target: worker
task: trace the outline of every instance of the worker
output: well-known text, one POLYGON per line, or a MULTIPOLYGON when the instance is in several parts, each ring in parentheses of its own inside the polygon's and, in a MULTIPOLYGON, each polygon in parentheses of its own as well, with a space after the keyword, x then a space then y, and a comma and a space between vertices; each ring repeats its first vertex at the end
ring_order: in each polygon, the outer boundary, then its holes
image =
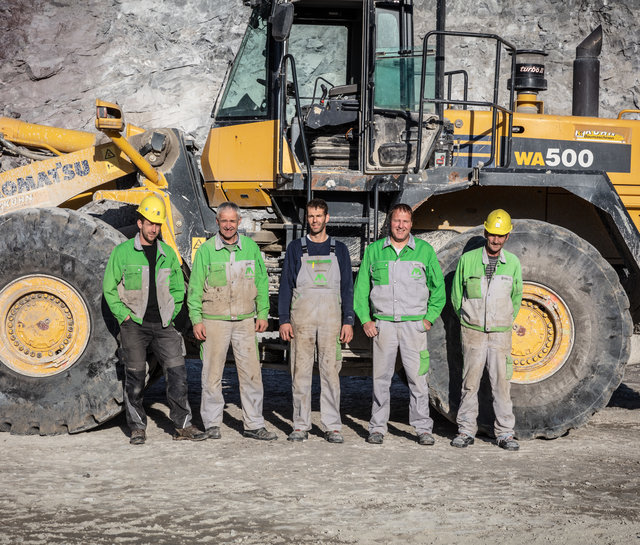
POLYGON ((427 377, 429 354, 427 347, 427 332, 441 312, 446 299, 443 275, 434 250, 427 242, 416 238, 411 234, 412 222, 412 210, 407 204, 396 204, 389 213, 390 232, 388 237, 379 240, 367 247, 357 276, 354 291, 354 308, 366 335, 373 339, 373 402, 367 442, 382 445, 390 412, 390 384, 394 373, 397 354, 399 349, 410 391, 409 422, 415 428, 419 445, 433 445, 435 441, 432 434, 433 422, 429 415, 429 399, 427 377))
POLYGON ((276 440, 278 435, 265 429, 263 414, 263 387, 260 362, 258 357, 256 332, 265 332, 268 325, 269 297, 267 273, 259 248, 253 240, 237 233, 241 218, 239 207, 234 202, 223 202, 217 210, 218 233, 200 246, 196 253, 188 290, 188 308, 195 338, 203 342, 201 354, 203 363, 201 412, 206 438, 218 440, 221 436, 220 426, 223 418, 224 400, 222 390, 222 377, 228 349, 232 347, 238 376, 245 437, 267 441, 276 440))
POLYGON ((522 281, 521 266, 517 257, 503 248, 509 237, 512 227, 510 215, 502 209, 496 209, 489 214, 484 224, 485 244, 481 247, 464 253, 459 260, 453 280, 451 294, 452 305, 460 320, 463 355, 463 369, 461 401, 457 416, 458 434, 450 444, 461 449, 473 444, 477 428, 478 404, 478 391, 485 366, 490 379, 495 417, 494 430, 497 446, 513 452, 520 448, 514 437, 515 421, 510 393, 510 381, 513 371, 513 364, 511 356, 512 338, 512 327, 520 307, 522 296, 522 281))
POLYGON ((188 399, 187 376, 184 357, 185 351, 182 335, 174 328, 173 321, 182 307, 185 291, 183 276, 179 261, 174 251, 165 243, 158 239, 162 225, 166 219, 166 210, 163 200, 152 193, 142 200, 137 210, 137 226, 139 231, 134 238, 120 244, 113 249, 106 267, 103 282, 103 293, 108 306, 120 325, 121 354, 125 373, 124 402, 127 423, 130 429, 130 443, 134 445, 144 444, 146 440, 147 417, 143 405, 143 390, 145 386, 147 350, 151 349, 162 366, 166 383, 166 394, 170 410, 170 417, 176 427, 174 440, 205 440, 204 434, 191 424, 192 414, 188 399))
POLYGON ((279 292, 279 332, 283 341, 291 341, 291 362, 293 409, 293 430, 288 437, 289 441, 305 441, 308 437, 308 432, 311 428, 311 395, 312 375, 316 345, 321 386, 320 410, 325 439, 331 443, 343 443, 344 439, 341 433, 340 396, 341 343, 349 343, 353 337, 353 326, 355 319, 353 308, 353 282, 350 256, 347 247, 327 234, 326 228, 330 218, 327 203, 321 199, 313 199, 307 203, 306 211, 309 230, 305 237, 292 241, 286 250, 279 292))

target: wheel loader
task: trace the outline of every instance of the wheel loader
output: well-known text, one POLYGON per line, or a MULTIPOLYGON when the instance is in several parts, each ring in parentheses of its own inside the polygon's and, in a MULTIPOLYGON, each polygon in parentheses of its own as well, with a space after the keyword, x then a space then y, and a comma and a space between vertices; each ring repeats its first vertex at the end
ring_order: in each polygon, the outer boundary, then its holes
MULTIPOLYGON (((176 129, 144 129, 127 124, 118 105, 97 100, 96 126, 102 135, 26 124, 12 119, 0 119, 1 150, 26 157, 30 162, 0 175, 0 430, 46 434, 87 430, 120 412, 122 399, 117 350, 117 328, 101 298, 100 281, 109 253, 132 229, 135 206, 151 191, 164 198, 170 215, 161 236, 180 254, 186 279, 196 248, 216 231, 215 208, 230 199, 243 207, 243 229, 262 246, 275 291, 286 244, 305 232, 305 203, 314 196, 327 200, 331 215, 329 233, 348 244, 355 273, 367 244, 386 233, 386 213, 395 203, 407 203, 414 211, 414 231, 435 247, 448 285, 461 253, 482 243, 482 220, 491 209, 506 208, 515 220, 507 248, 522 260, 525 297, 514 325, 512 393, 518 438, 557 437, 582 424, 607 404, 629 361, 633 328, 640 320, 638 306, 640 263, 640 154, 633 144, 633 134, 640 129, 636 110, 623 110, 616 119, 598 118, 598 81, 602 28, 595 29, 575 50, 572 116, 545 114, 545 51, 521 48, 494 34, 445 29, 445 0, 433 1, 428 17, 435 25, 420 41, 414 41, 412 0, 246 0, 252 11, 247 29, 212 112, 212 124, 198 164, 196 145, 176 129), (475 50, 487 68, 481 82, 472 81, 463 67, 475 50)), ((462 367, 459 324, 449 304, 429 333, 431 398, 436 409, 453 421, 459 404, 462 367)), ((370 368, 370 342, 361 334, 344 350, 346 373, 370 368)), ((264 361, 287 366, 287 346, 277 340, 275 318, 260 347, 264 361)), ((491 430, 493 417, 487 384, 481 388, 481 429, 491 430)))

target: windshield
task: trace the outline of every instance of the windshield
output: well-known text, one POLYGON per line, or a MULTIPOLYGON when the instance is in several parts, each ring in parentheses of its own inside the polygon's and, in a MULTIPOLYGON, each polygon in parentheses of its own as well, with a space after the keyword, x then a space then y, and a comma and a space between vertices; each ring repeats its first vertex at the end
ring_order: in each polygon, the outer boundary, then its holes
POLYGON ((216 118, 254 118, 267 117, 267 89, 266 85, 267 75, 267 21, 261 14, 258 8, 253 13, 226 86, 216 118))

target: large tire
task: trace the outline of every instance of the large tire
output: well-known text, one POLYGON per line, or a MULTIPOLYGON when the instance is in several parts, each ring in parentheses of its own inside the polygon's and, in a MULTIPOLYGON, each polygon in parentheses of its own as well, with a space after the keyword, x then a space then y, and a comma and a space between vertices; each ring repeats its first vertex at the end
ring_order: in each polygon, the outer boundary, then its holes
POLYGON ((433 248, 437 252, 446 245, 454 238, 460 234, 456 231, 452 230, 434 230, 430 231, 423 231, 413 232, 414 236, 428 242, 433 248))
MULTIPOLYGON (((514 229, 505 248, 520 258, 525 286, 523 303, 514 327, 514 375, 511 392, 516 420, 515 433, 521 440, 537 437, 555 438, 587 422, 591 415, 605 406, 622 379, 625 365, 629 357, 632 328, 628 299, 615 272, 594 247, 567 229, 535 220, 514 221, 514 229)), ((429 334, 431 359, 430 385, 434 406, 453 422, 459 405, 462 367, 460 340, 460 326, 449 302, 429 334)), ((451 240, 438 255, 446 280, 448 296, 455 267, 462 253, 483 244, 483 227, 477 227, 451 240)), ((490 389, 485 375, 480 392, 479 428, 488 434, 493 434, 493 416, 490 389)))
POLYGON ((0 217, 0 386, 0 430, 18 434, 49 435, 87 430, 121 412, 122 388, 116 367, 117 359, 116 325, 102 297, 102 279, 107 259, 114 246, 124 240, 121 234, 106 224, 75 211, 54 208, 17 211, 0 217))

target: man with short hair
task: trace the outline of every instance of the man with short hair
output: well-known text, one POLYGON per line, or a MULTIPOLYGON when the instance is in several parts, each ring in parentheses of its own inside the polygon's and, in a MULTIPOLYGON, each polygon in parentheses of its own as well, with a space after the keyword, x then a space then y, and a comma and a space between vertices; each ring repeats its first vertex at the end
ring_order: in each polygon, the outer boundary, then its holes
POLYGON ((147 349, 153 351, 163 369, 166 382, 166 393, 170 411, 170 417, 176 427, 175 440, 203 440, 205 435, 191 424, 192 413, 188 402, 187 376, 184 358, 185 352, 183 338, 172 324, 183 303, 185 290, 182 270, 175 252, 165 243, 158 240, 162 225, 166 219, 166 209, 162 199, 152 194, 143 199, 137 210, 138 215, 137 224, 139 231, 135 237, 115 247, 110 256, 103 279, 103 293, 108 306, 120 325, 121 354, 125 370, 124 404, 127 422, 131 431, 130 443, 136 445, 144 444, 146 440, 147 417, 142 404, 146 375, 147 349))
POLYGON ((478 391, 485 366, 490 379, 495 417, 494 428, 497 446, 514 452, 519 449, 519 443, 513 438, 515 421, 510 393, 510 381, 513 370, 513 362, 511 356, 513 323, 519 311, 522 297, 522 276, 520 262, 515 255, 503 249, 512 229, 511 218, 505 210, 498 209, 491 212, 484 224, 485 246, 464 253, 457 266, 452 285, 451 299, 453 307, 460 320, 463 357, 462 397, 457 415, 458 435, 450 442, 453 447, 464 448, 474 443, 474 438, 477 431, 478 401, 478 391))
POLYGON ((429 397, 426 373, 429 367, 429 354, 427 348, 427 332, 441 312, 446 298, 443 275, 434 250, 427 242, 416 238, 411 234, 412 222, 412 209, 403 203, 393 206, 389 213, 390 232, 388 237, 378 240, 367 247, 356 279, 354 294, 354 308, 366 335, 373 339, 373 404, 367 443, 382 444, 390 413, 390 385, 395 369, 396 357, 399 349, 410 389, 409 422, 415 428, 419 445, 433 445, 435 441, 432 434, 433 422, 429 415, 429 397))
POLYGON ((279 291, 279 306, 280 336, 285 341, 291 341, 291 361, 293 408, 293 430, 288 437, 289 441, 305 441, 308 437, 308 431, 311 427, 311 388, 315 349, 317 349, 321 386, 320 409, 325 439, 331 443, 343 443, 344 439, 341 433, 340 396, 341 343, 349 343, 353 336, 354 313, 353 308, 353 282, 350 257, 347 246, 327 235, 326 226, 330 219, 326 202, 321 199, 314 199, 307 203, 307 220, 309 228, 307 236, 291 242, 286 251, 279 291))
POLYGON ((268 441, 277 439, 277 435, 265 429, 263 414, 263 387, 260 362, 258 356, 256 332, 265 332, 268 325, 269 297, 267 273, 259 248, 253 240, 237 233, 241 219, 239 207, 234 202, 224 202, 218 207, 216 219, 219 229, 217 234, 200 246, 196 253, 189 283, 187 304, 195 338, 203 342, 201 355, 203 364, 201 414, 207 438, 220 439, 224 405, 222 386, 222 377, 229 345, 232 347, 238 375, 245 437, 268 441))

